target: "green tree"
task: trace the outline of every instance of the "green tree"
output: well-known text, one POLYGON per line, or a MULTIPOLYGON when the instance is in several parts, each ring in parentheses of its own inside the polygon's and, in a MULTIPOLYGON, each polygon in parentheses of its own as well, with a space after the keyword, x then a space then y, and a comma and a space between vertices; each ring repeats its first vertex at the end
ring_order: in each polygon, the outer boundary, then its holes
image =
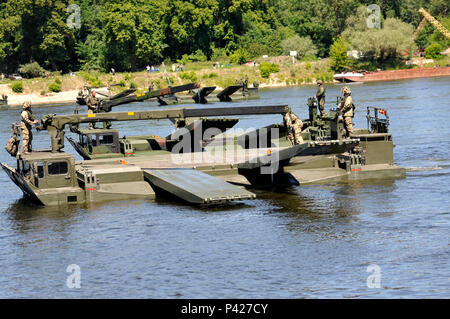
POLYGON ((345 68, 348 62, 347 53, 347 44, 343 38, 339 36, 333 43, 330 48, 330 54, 329 52, 330 60, 330 65, 333 70, 337 72, 342 72, 345 68))
POLYGON ((437 43, 433 43, 425 49, 425 57, 427 58, 436 59, 441 57, 441 53, 442 49, 441 45, 437 43))
POLYGON ((351 48, 360 52, 365 59, 375 61, 381 62, 394 59, 398 59, 405 55, 410 55, 415 51, 414 32, 414 26, 403 22, 396 18, 388 18, 384 20, 380 29, 374 28, 368 28, 366 21, 368 15, 365 7, 360 7, 356 16, 354 16, 348 19, 348 28, 343 32, 343 36, 349 41, 351 48))
POLYGON ((137 66, 143 66, 146 64, 159 62, 163 56, 163 51, 166 46, 164 42, 164 33, 161 26, 162 12, 159 8, 160 3, 157 1, 153 2, 141 0, 134 1, 112 1, 107 3, 104 8, 103 21, 105 36, 105 44, 107 45, 106 58, 108 62, 108 67, 114 67, 118 70, 130 69, 135 71, 137 66))
POLYGON ((281 42, 281 46, 283 49, 283 55, 289 55, 290 51, 297 51, 297 59, 301 59, 306 56, 315 57, 317 53, 317 49, 309 36, 305 37, 301 37, 297 35, 292 37, 281 42))

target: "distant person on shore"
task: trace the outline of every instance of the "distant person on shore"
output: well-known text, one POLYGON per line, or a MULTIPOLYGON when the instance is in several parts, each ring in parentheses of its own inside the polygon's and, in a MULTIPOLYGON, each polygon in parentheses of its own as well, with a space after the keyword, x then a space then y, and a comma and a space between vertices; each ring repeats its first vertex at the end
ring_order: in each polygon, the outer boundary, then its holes
POLYGON ((175 72, 176 70, 176 65, 174 64, 172 64, 172 71, 175 72))
POLYGON ((23 103, 22 108, 23 109, 21 113, 21 127, 23 139, 23 152, 24 154, 28 154, 32 152, 32 141, 33 137, 32 130, 32 125, 36 124, 39 122, 35 118, 31 110, 31 102, 27 101, 23 103))
POLYGON ((148 64, 146 67, 147 73, 150 73, 150 67, 148 64))
POLYGON ((1 75, 1 81, 3 82, 5 77, 3 73, 1 75))
POLYGON ((324 117, 326 114, 324 109, 325 101, 326 90, 325 89, 323 86, 323 82, 320 80, 318 80, 317 83, 318 88, 316 93, 316 97, 318 102, 318 106, 322 117, 324 117))
POLYGON ((352 119, 354 116, 354 111, 355 107, 351 96, 351 91, 349 87, 345 86, 341 89, 341 93, 343 96, 343 100, 338 105, 338 109, 342 112, 344 120, 344 125, 347 132, 347 136, 349 136, 353 134, 353 126, 352 119))

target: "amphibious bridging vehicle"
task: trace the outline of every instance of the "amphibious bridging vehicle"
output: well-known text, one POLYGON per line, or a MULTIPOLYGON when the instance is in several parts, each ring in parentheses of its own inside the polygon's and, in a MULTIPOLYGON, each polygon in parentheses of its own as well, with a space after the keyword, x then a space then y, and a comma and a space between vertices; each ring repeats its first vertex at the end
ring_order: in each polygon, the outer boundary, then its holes
POLYGON ((17 165, 15 169, 4 163, 0 164, 12 180, 26 195, 43 205, 52 205, 103 201, 115 199, 148 198, 170 194, 192 204, 213 204, 236 200, 254 199, 255 195, 243 187, 283 187, 334 180, 394 177, 405 177, 405 169, 394 164, 392 135, 388 132, 389 119, 378 117, 379 109, 368 110, 368 129, 358 129, 350 138, 345 137, 342 119, 337 111, 330 111, 327 117, 317 117, 317 105, 310 99, 309 104, 309 118, 304 120, 302 133, 303 143, 294 146, 287 137, 285 122, 238 134, 231 134, 225 131, 237 123, 239 119, 217 119, 223 116, 278 114, 283 116, 292 110, 286 105, 195 109, 182 108, 147 111, 101 113, 97 114, 49 115, 40 120, 51 137, 51 150, 16 155, 17 165), (193 123, 177 129, 172 135, 161 139, 152 135, 120 138, 116 130, 80 130, 78 125, 82 123, 112 121, 145 120, 150 119, 173 119, 182 120, 193 119, 193 123), (79 142, 71 141, 77 151, 87 160, 75 161, 74 156, 62 151, 64 144, 64 129, 67 125, 81 137, 79 142), (208 132, 213 125, 218 126, 215 130, 208 132))

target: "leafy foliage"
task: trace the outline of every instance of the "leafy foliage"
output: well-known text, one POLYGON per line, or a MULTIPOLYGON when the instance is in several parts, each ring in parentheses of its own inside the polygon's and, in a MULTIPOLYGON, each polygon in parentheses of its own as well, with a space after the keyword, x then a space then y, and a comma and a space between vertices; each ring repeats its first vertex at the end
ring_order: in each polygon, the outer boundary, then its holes
POLYGON ((188 80, 192 82, 195 82, 197 79, 197 77, 194 71, 189 71, 191 72, 184 72, 180 74, 180 78, 184 80, 188 80))
POLYGON ((20 66, 18 70, 19 73, 26 78, 41 77, 45 75, 45 71, 37 62, 34 62, 26 64, 20 66))
POLYGON ((344 70, 346 66, 348 61, 347 54, 347 44, 343 38, 339 36, 333 43, 330 48, 330 65, 333 70, 337 72, 340 72, 344 70))
POLYGON ((16 93, 23 93, 23 87, 22 82, 15 82, 10 85, 10 86, 13 92, 16 93))
POLYGON ((279 67, 277 64, 265 62, 261 62, 260 66, 261 76, 264 78, 269 78, 269 77, 271 73, 275 73, 280 71, 279 67))
POLYGON ((425 49, 425 57, 427 58, 436 59, 440 57, 441 57, 441 53, 442 49, 441 45, 438 43, 433 43, 425 49))
POLYGON ((250 56, 246 49, 242 48, 238 48, 231 56, 230 54, 230 63, 244 64, 250 60, 250 56))
POLYGON ((316 47, 309 36, 305 37, 301 37, 297 35, 286 39, 281 42, 281 46, 283 49, 283 55, 289 55, 290 51, 297 51, 297 59, 301 59, 306 56, 314 57, 317 53, 316 47))
POLYGON ((358 51, 363 58, 370 60, 377 60, 381 62, 391 59, 397 59, 405 55, 410 55, 415 49, 414 34, 414 27, 395 18, 388 18, 384 20, 380 29, 374 28, 368 28, 366 21, 368 17, 366 7, 359 7, 357 16, 352 16, 347 20, 348 26, 342 34, 349 40, 351 48, 358 51))
POLYGON ((53 83, 51 83, 48 87, 49 91, 52 92, 60 92, 61 90, 61 85, 55 82, 53 83))
MULTIPOLYGON (((423 17, 417 11, 422 6, 450 30, 450 3, 445 0, 372 0, 311 0, 307 1, 287 0, 76 0, 81 9, 81 29, 73 29, 66 23, 69 13, 66 8, 74 0, 2 0, 0 6, 0 72, 11 73, 33 61, 47 70, 68 72, 78 70, 108 71, 113 67, 118 73, 142 69, 147 65, 158 65, 165 59, 185 64, 191 61, 222 61, 231 60, 235 63, 244 63, 261 55, 277 56, 296 49, 300 58, 328 57, 334 41, 343 33, 348 41, 348 48, 361 51, 367 60, 380 62, 395 59, 406 52, 410 55, 414 49, 413 31, 423 17), (368 14, 364 6, 374 2, 380 6, 383 28, 379 30, 364 28, 368 14)), ((415 44, 425 47, 438 42, 444 49, 450 45, 450 41, 432 26, 428 22, 415 44)), ((32 77, 39 73, 37 69, 25 76, 32 77)))

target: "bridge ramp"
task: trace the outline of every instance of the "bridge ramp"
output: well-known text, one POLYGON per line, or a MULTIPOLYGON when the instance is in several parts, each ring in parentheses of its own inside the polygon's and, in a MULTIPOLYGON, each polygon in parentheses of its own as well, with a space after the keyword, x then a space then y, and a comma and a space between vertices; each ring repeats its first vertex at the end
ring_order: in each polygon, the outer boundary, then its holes
POLYGON ((186 168, 177 168, 161 169, 143 168, 145 178, 155 187, 161 189, 182 199, 190 203, 197 204, 216 204, 229 201, 250 199, 254 199, 256 195, 240 187, 228 183, 215 177, 194 169, 186 168))

